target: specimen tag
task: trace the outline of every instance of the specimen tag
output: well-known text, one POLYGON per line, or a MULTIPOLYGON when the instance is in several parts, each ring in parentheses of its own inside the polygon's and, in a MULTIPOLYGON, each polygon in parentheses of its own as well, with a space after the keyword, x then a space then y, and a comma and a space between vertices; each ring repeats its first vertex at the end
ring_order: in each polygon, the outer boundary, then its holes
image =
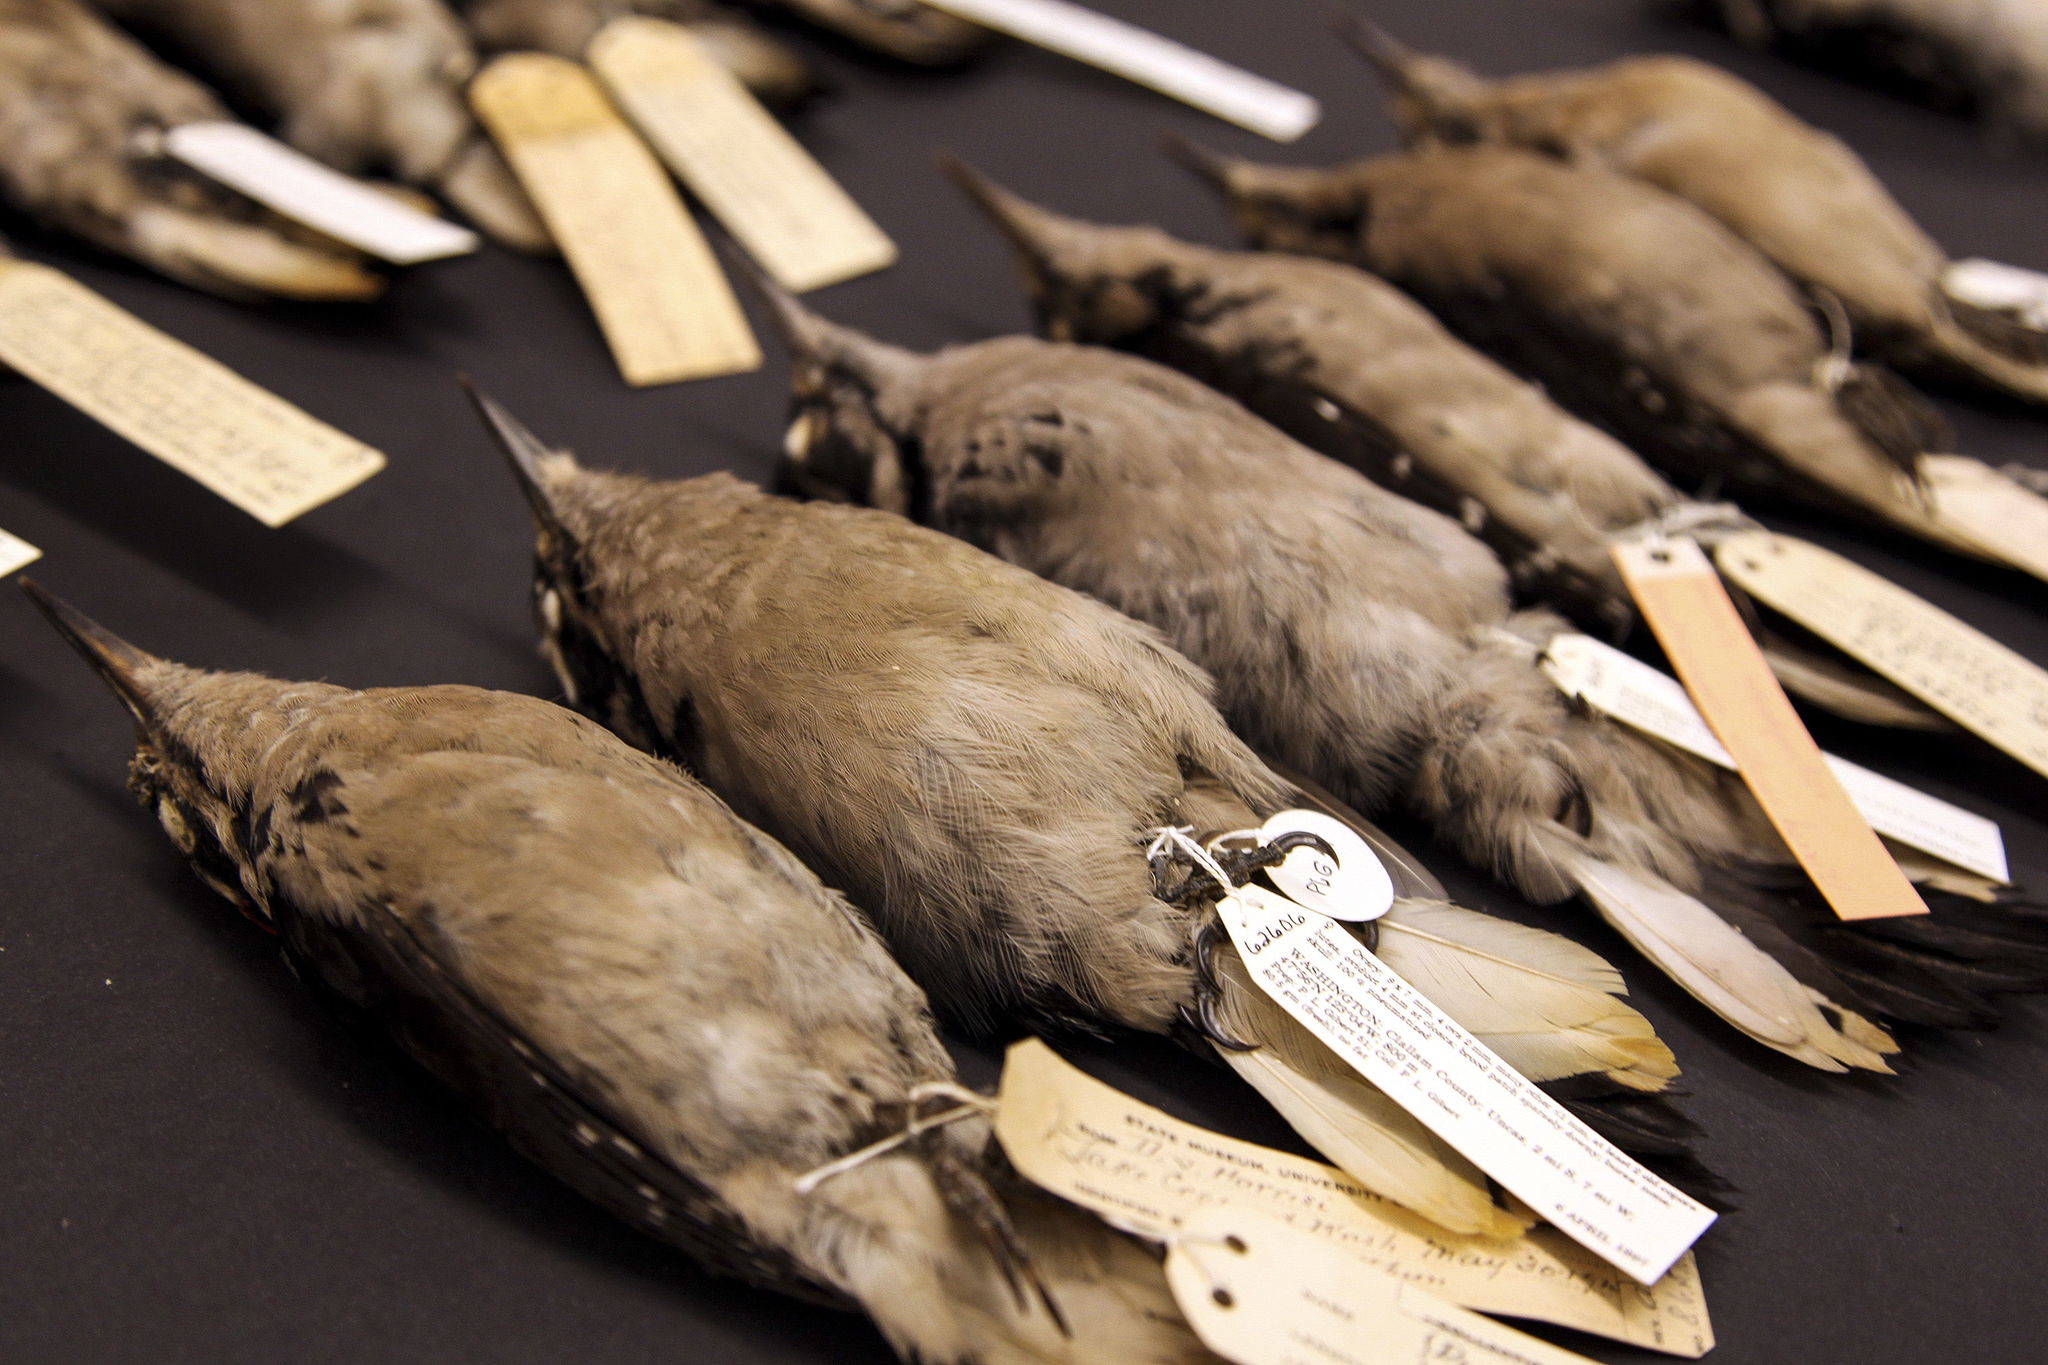
POLYGON ((1929 486, 1933 516, 1948 529, 1957 532, 2009 564, 2048 580, 2048 501, 1977 459, 1951 455, 1923 455, 1919 466, 1929 486))
POLYGON ((2026 325, 2038 330, 2048 331, 2048 275, 1982 258, 1972 258, 1951 263, 1942 274, 1942 290, 1951 297, 1982 308, 2013 313, 2026 325))
POLYGON ((1807 542, 1755 531, 1731 537, 1717 549, 1717 564, 1743 589, 2038 772, 2048 776, 2048 671, 1929 603, 1852 562, 1807 542))
POLYGON ((1296 809, 1279 812, 1265 822, 1258 831, 1263 844, 1290 833, 1309 833, 1330 846, 1331 854, 1312 847, 1297 848, 1265 873, 1295 903, 1342 921, 1363 922, 1382 917, 1393 905, 1394 891, 1391 877, 1373 849, 1342 821, 1320 812, 1296 809))
POLYGON ((789 290, 802 292, 884 268, 896 260, 896 246, 809 153, 685 27, 659 20, 626 16, 607 25, 591 42, 586 58, 615 101, 660 155, 773 278, 789 290))
POLYGON ((42 552, 36 547, 0 529, 0 577, 6 577, 40 558, 42 552))
MULTIPOLYGON (((1722 767, 1732 769, 1737 765, 1675 679, 1588 635, 1565 633, 1550 639, 1540 664, 1564 694, 1583 700, 1602 713, 1722 767)), ((1998 823, 1834 756, 1822 756, 1858 809, 1878 833, 2001 883, 2009 880, 2007 856, 1998 823)))
POLYGON ((407 265, 474 252, 480 243, 475 232, 411 207, 365 183, 341 173, 248 126, 223 120, 175 126, 163 135, 166 153, 283 215, 349 245, 396 264, 407 265))
POLYGON ((1696 705, 1735 760, 1739 772, 1781 837, 1839 917, 1850 920, 1928 913, 1926 906, 1831 771, 1759 651, 1715 571, 1696 543, 1681 539, 1616 543, 1611 552, 1623 579, 1696 705))
POLYGON ((924 0, 936 8, 1116 74, 1280 142, 1292 142, 1314 126, 1322 114, 1315 98, 1242 70, 1216 58, 1150 32, 1064 0, 924 0))
POLYGON ((1713 1212, 1634 1162, 1538 1089, 1398 976, 1335 921, 1308 913, 1278 895, 1254 886, 1238 888, 1219 902, 1219 915, 1255 983, 1303 1026, 1437 1135, 1555 1226, 1645 1285, 1656 1282, 1716 1218, 1713 1212))
POLYGON ((1212 1210, 1192 1216, 1168 1250, 1164 1273, 1182 1313, 1206 1346, 1240 1365, 1387 1365, 1391 1362, 1454 1362, 1458 1365, 1593 1365, 1588 1359, 1438 1299, 1285 1224, 1239 1211, 1212 1210))
POLYGON ((1334 1167, 1211 1132, 1149 1106, 1073 1067, 1037 1038, 1012 1044, 1006 1057, 994 1125, 1008 1158, 1029 1180, 1145 1238, 1169 1242, 1190 1217, 1217 1208, 1268 1216, 1441 1299, 1484 1312, 1544 1321, 1695 1359, 1714 1343, 1694 1258, 1688 1253, 1654 1286, 1640 1286, 1552 1228, 1539 1227, 1510 1242, 1453 1234, 1373 1193, 1334 1167))
POLYGON ((27 261, 0 261, 0 361, 270 526, 280 525, 348 490, 385 467, 384 455, 306 414, 198 351, 164 334, 59 271, 27 261))
POLYGON ((581 283, 625 379, 636 387, 749 370, 760 365, 760 350, 712 251, 656 158, 613 108, 588 71, 571 61, 537 53, 514 53, 495 58, 470 85, 470 100, 530 194, 581 283))

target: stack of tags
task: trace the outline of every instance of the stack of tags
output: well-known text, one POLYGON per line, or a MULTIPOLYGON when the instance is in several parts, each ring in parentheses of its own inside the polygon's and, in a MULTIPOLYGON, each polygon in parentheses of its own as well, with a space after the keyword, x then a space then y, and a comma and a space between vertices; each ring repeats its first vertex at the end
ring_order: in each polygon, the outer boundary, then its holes
POLYGON ((192 348, 162 333, 55 269, 14 259, 0 259, 0 361, 270 526, 279 526, 362 482, 385 466, 384 455, 308 415, 192 348))
POLYGON ((761 353, 712 249, 648 146, 652 146, 773 277, 794 291, 815 288, 885 267, 896 259, 892 241, 686 28, 658 20, 623 18, 608 25, 589 45, 590 68, 556 57, 524 52, 497 58, 472 83, 471 101, 539 209, 577 276, 627 383, 639 386, 752 370, 761 353))
POLYGON ((2048 776, 2048 672, 1945 612, 1845 558, 1802 541, 1759 531, 1733 536, 1716 548, 1716 564, 1740 588, 2039 773, 2048 776))
POLYGON ((1660 1280, 1715 1220, 1715 1213, 1631 1159, 1538 1088, 1384 964, 1342 923, 1384 916, 1393 901, 1391 881, 1370 846, 1340 823, 1316 812, 1288 811, 1272 817, 1260 830, 1221 835, 1212 845, 1249 839, 1266 846, 1299 831, 1323 842, 1325 848, 1296 847, 1273 873, 1275 884, 1290 888, 1312 883, 1315 893, 1298 900, 1255 885, 1235 885, 1209 854, 1177 831, 1164 831, 1230 891, 1218 901, 1218 914, 1251 978, 1263 992, 1348 1065, 1505 1190, 1587 1249, 1647 1286, 1660 1280))
MULTIPOLYGON (((1367 1191, 1335 1168, 1200 1129, 1139 1102, 1071 1067, 1041 1042, 1029 1039, 1010 1048, 993 1121, 1005 1153, 1026 1178, 1136 1234, 1177 1248, 1195 1265, 1174 1275, 1178 1295, 1211 1346, 1238 1360, 1267 1359, 1216 1322, 1214 1288, 1225 1286, 1237 1303, 1250 1298, 1244 1264, 1278 1265, 1297 1292, 1313 1289, 1323 1267, 1333 1268, 1339 1283, 1317 1296, 1326 1306, 1294 1305, 1292 1328, 1330 1333, 1332 1311, 1351 1323, 1333 1334, 1368 1347, 1343 1353, 1363 1359, 1438 1359, 1411 1349, 1416 1336, 1434 1333, 1512 1341, 1513 1359, 1577 1359, 1458 1308, 1546 1322, 1693 1359, 1714 1345, 1698 1271, 1689 1253, 1648 1287, 1616 1272, 1554 1229, 1540 1228, 1507 1243, 1451 1234, 1367 1191), (1249 1250, 1231 1250, 1233 1237, 1249 1250)), ((1288 1333, 1274 1332, 1271 1346, 1280 1349, 1288 1333)))
POLYGON ((1928 908, 1828 766, 1745 626, 1713 565, 1691 539, 1656 539, 1615 545, 1612 556, 1630 592, 1685 687, 1782 839, 1840 919, 1850 920, 1926 914, 1928 908))

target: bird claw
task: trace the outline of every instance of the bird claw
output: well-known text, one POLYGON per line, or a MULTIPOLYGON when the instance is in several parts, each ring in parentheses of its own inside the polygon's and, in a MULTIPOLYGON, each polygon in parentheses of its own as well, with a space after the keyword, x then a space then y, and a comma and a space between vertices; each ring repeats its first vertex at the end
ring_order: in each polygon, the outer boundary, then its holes
POLYGON ((1187 1028, 1219 1048, 1234 1052, 1258 1051, 1259 1044, 1241 1039, 1229 1030, 1216 1015, 1216 1007, 1221 998, 1221 987, 1217 977, 1214 954, 1225 933, 1217 919, 1209 918, 1198 931, 1194 943, 1195 974, 1192 1004, 1184 1003, 1179 1007, 1179 1018, 1187 1028))

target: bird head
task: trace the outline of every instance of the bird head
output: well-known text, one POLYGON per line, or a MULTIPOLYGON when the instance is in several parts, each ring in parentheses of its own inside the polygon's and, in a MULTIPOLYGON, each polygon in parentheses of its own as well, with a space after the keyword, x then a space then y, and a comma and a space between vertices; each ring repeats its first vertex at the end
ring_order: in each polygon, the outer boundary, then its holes
POLYGON ((1340 259, 1348 257, 1365 226, 1371 205, 1363 187, 1345 166, 1328 169, 1261 164, 1216 153, 1183 138, 1170 137, 1162 144, 1167 153, 1223 195, 1241 234, 1258 248, 1340 259))
POLYGON ((1392 111, 1404 143, 1410 147, 1430 143, 1465 145, 1480 140, 1490 83, 1459 62, 1416 52, 1368 20, 1355 16, 1340 25, 1340 31, 1356 51, 1380 74, 1389 89, 1392 111))
POLYGON ((289 727, 294 709, 340 690, 317 684, 289 684, 255 674, 210 672, 167 661, 137 648, 26 577, 20 587, 69 645, 87 661, 130 713, 136 726, 136 750, 129 764, 128 788, 155 817, 203 881, 253 918, 268 922, 267 898, 253 864, 263 840, 250 829, 250 802, 261 757, 289 727))

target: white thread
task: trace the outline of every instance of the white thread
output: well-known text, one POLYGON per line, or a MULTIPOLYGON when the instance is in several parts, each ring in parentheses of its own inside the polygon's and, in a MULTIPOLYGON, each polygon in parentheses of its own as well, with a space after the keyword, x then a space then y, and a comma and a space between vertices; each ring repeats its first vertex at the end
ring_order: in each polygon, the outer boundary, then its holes
POLYGON ((792 1186, 799 1195, 809 1195, 823 1182, 894 1150, 929 1130, 975 1116, 993 1113, 996 1103, 982 1095, 952 1082, 937 1081, 918 1084, 908 1092, 913 1114, 902 1130, 797 1177, 792 1186), (933 1096, 944 1096, 955 1101, 954 1107, 928 1116, 915 1114, 916 1107, 933 1096))
POLYGON ((1148 862, 1171 848, 1176 849, 1189 857, 1213 877, 1226 893, 1237 888, 1238 883, 1227 874, 1206 848, 1192 838, 1193 826, 1164 826, 1158 828, 1146 854, 1148 862))

